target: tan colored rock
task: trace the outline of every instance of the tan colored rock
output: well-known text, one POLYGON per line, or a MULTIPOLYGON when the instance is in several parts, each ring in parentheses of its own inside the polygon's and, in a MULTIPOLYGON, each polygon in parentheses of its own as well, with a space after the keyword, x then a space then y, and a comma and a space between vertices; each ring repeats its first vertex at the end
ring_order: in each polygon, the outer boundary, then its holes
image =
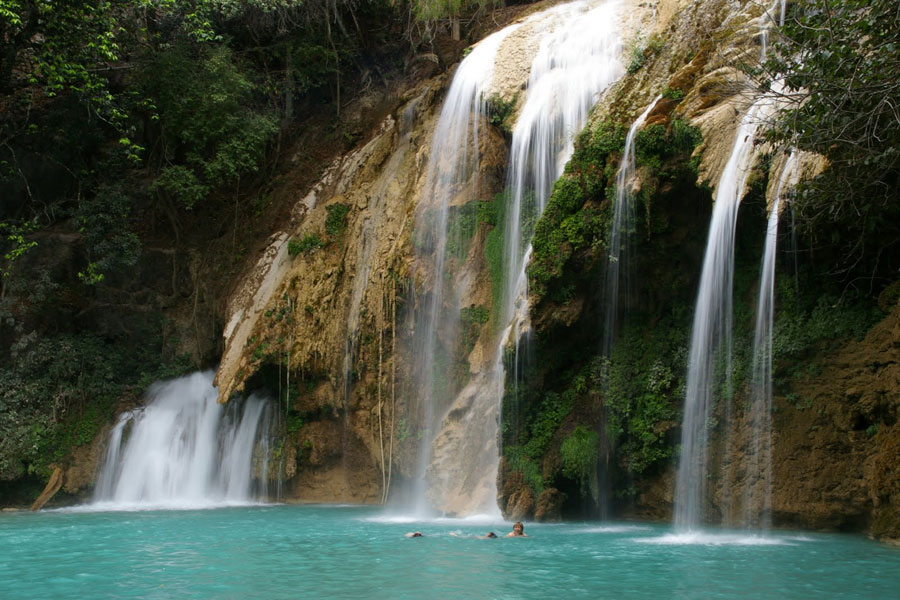
POLYGON ((532 492, 530 487, 522 487, 513 493, 509 499, 509 503, 505 512, 506 518, 516 521, 526 519, 534 513, 535 503, 532 492))
POLYGON ((61 466, 55 466, 51 475, 43 491, 30 507, 30 511, 38 511, 59 491, 62 486, 63 476, 63 472, 61 466))
POLYGON ((546 488, 541 493, 538 498, 534 516, 536 520, 544 522, 557 522, 562 520, 561 510, 565 497, 557 488, 546 488))

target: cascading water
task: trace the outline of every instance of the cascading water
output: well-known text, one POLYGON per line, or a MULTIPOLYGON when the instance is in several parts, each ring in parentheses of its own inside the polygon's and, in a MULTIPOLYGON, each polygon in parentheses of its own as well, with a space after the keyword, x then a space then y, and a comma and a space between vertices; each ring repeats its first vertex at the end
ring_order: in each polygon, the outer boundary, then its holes
MULTIPOLYGON (((576 2, 546 12, 540 46, 531 67, 528 85, 528 96, 513 130, 507 186, 508 203, 504 240, 504 271, 506 278, 501 315, 508 327, 498 341, 497 360, 494 366, 492 387, 501 391, 494 401, 499 409, 506 374, 502 359, 504 346, 511 340, 514 348, 513 366, 516 370, 528 354, 528 294, 525 268, 529 259, 534 225, 546 207, 555 183, 574 151, 574 134, 584 127, 598 95, 626 72, 621 62, 622 40, 619 26, 621 2, 614 0, 602 3, 576 2)), ((591 491, 596 503, 601 505, 599 486, 594 480, 591 491)), ((517 370, 512 378, 520 379, 517 370)))
POLYGON ((761 271, 754 338, 751 386, 751 404, 750 425, 752 437, 748 454, 744 459, 746 472, 751 480, 746 484, 743 508, 743 522, 747 524, 768 528, 771 524, 772 452, 772 355, 774 307, 775 256, 779 218, 783 194, 787 183, 794 174, 794 168, 797 162, 797 152, 791 152, 782 169, 768 219, 761 271))
POLYGON ((555 182, 561 175, 574 150, 574 134, 582 129, 599 93, 621 77, 625 72, 620 60, 622 41, 618 25, 621 0, 600 3, 581 1, 554 8, 538 15, 542 32, 540 46, 531 66, 527 90, 527 98, 514 127, 507 182, 508 205, 504 239, 504 262, 505 284, 501 323, 509 323, 519 313, 518 322, 524 318, 527 290, 525 272, 534 224, 545 208, 555 182))
MULTIPOLYGON (((736 136, 734 146, 718 183, 693 323, 681 441, 681 451, 676 478, 674 524, 681 531, 697 529, 703 519, 709 452, 708 428, 715 402, 723 395, 727 401, 731 398, 732 346, 732 303, 734 260, 734 240, 739 206, 754 157, 753 150, 757 129, 777 111, 777 104, 772 95, 763 95, 754 102, 744 115, 736 136)), ((774 22, 771 15, 780 9, 781 24, 785 10, 784 0, 775 0, 756 20, 761 36, 761 59, 766 59, 769 30, 774 22)), ((724 509, 729 509, 730 497, 723 500, 724 509)), ((777 92, 783 87, 776 81, 772 87, 777 92)), ((730 495, 730 485, 726 480, 725 495, 730 495)), ((730 403, 726 412, 730 417, 730 403)))
POLYGON ((530 28, 540 43, 530 69, 527 96, 513 130, 508 179, 503 265, 505 278, 501 304, 495 311, 500 324, 509 324, 497 340, 496 359, 456 395, 449 409, 437 399, 434 374, 439 335, 444 348, 451 347, 459 318, 458 305, 444 297, 443 273, 447 238, 447 209, 450 203, 458 205, 463 185, 473 186, 472 174, 478 151, 477 125, 484 117, 484 94, 491 80, 493 60, 500 42, 521 25, 514 25, 486 39, 462 63, 454 79, 436 131, 426 191, 442 199, 428 231, 435 241, 426 245, 434 257, 435 290, 430 307, 431 318, 421 327, 427 342, 421 353, 426 384, 420 387, 423 393, 432 395, 425 411, 426 423, 434 423, 437 416, 447 415, 438 434, 427 438, 420 464, 428 466, 428 495, 432 503, 445 513, 496 512, 496 478, 499 459, 498 437, 499 409, 506 374, 501 360, 503 345, 510 339, 518 341, 526 326, 527 292, 525 272, 533 226, 548 202, 551 190, 573 151, 573 134, 583 128, 599 93, 625 73, 620 61, 622 44, 617 26, 620 0, 600 2, 586 0, 548 9, 527 19, 521 26, 530 28), (442 162, 452 166, 438 179, 436 170, 442 162), (455 314, 439 311, 448 305, 455 308, 455 314), (445 121, 453 137, 443 130, 445 121))
POLYGON ((768 52, 769 38, 770 31, 773 25, 783 26, 786 14, 786 0, 775 0, 761 17, 760 26, 760 43, 761 47, 760 60, 766 60, 768 52))
POLYGON ((634 198, 632 182, 636 168, 634 142, 637 132, 643 125, 647 117, 662 96, 658 96, 633 123, 627 134, 625 146, 616 179, 616 189, 606 262, 605 289, 605 314, 603 338, 601 351, 604 357, 609 357, 619 321, 618 307, 621 277, 628 277, 629 242, 628 238, 634 226, 634 198))
POLYGON ((448 220, 450 206, 466 203, 476 198, 479 190, 479 156, 481 131, 486 115, 486 90, 492 79, 496 53, 501 43, 518 26, 511 26, 487 37, 463 60, 456 72, 446 98, 434 133, 425 185, 421 196, 425 209, 420 212, 417 222, 417 252, 422 266, 433 283, 423 311, 416 318, 414 348, 414 374, 421 431, 417 464, 412 493, 414 511, 422 516, 428 512, 426 471, 430 461, 437 426, 453 395, 445 383, 447 364, 439 358, 454 347, 460 316, 459 302, 452 287, 447 288, 445 279, 452 277, 447 271, 448 220))
POLYGON ((732 313, 732 289, 734 262, 734 240, 739 204, 743 195, 754 156, 753 149, 757 128, 774 111, 775 103, 771 97, 763 96, 757 100, 744 115, 736 136, 734 146, 718 183, 696 305, 690 347, 687 383, 681 441, 681 454, 677 471, 675 497, 675 527, 681 530, 692 530, 700 525, 706 493, 706 481, 708 470, 708 428, 715 402, 723 396, 730 397, 732 313), (724 375, 717 375, 717 366, 724 375))
POLYGON ((267 497, 270 429, 276 417, 274 408, 264 400, 254 396, 242 402, 234 401, 224 406, 217 403, 217 393, 212 384, 213 373, 197 373, 153 386, 148 393, 150 399, 144 407, 123 413, 111 433, 106 455, 95 489, 94 507, 115 509, 192 508, 250 503, 267 497))

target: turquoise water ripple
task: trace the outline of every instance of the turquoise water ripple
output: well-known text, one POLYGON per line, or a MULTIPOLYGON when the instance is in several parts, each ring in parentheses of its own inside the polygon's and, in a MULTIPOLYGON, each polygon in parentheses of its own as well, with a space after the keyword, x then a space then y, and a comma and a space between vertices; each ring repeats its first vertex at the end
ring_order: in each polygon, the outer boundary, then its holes
POLYGON ((14 600, 57 598, 261 598, 481 598, 526 599, 555 597, 578 598, 786 598, 900 598, 900 551, 854 535, 775 532, 767 536, 712 530, 700 536, 675 536, 667 526, 640 524, 527 524, 528 539, 479 540, 473 537, 494 529, 499 535, 509 530, 509 523, 444 519, 422 522, 401 522, 383 518, 383 511, 371 507, 255 506, 194 511, 13 513, 0 515, 0 598, 14 600), (404 532, 422 530, 424 538, 407 539, 404 532))

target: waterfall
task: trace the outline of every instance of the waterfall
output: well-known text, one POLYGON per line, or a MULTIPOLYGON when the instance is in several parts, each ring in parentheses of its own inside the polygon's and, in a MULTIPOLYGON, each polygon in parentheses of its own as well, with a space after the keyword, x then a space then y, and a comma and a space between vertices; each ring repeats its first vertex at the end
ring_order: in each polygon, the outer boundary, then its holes
POLYGON ((613 0, 599 4, 583 1, 560 6, 540 14, 542 34, 539 49, 532 63, 527 88, 527 98, 514 127, 507 181, 508 204, 504 238, 504 271, 506 275, 501 323, 507 323, 519 314, 518 322, 527 310, 527 280, 525 274, 534 224, 545 208, 555 182, 574 151, 573 136, 585 126, 589 112, 600 93, 625 73, 620 61, 622 42, 618 25, 621 0, 613 0))
POLYGON ((574 151, 573 136, 583 129, 599 94, 626 73, 620 61, 622 42, 619 23, 622 3, 618 0, 600 3, 577 2, 557 7, 542 13, 542 35, 539 48, 530 68, 527 98, 514 127, 507 181, 508 205, 506 211, 503 264, 506 277, 501 309, 502 323, 509 323, 498 341, 497 359, 494 369, 495 386, 502 391, 496 402, 500 405, 506 373, 501 359, 504 346, 511 342, 514 350, 512 379, 519 380, 518 370, 528 354, 528 292, 525 268, 531 253, 531 240, 535 223, 547 206, 553 187, 574 151))
POLYGON ((774 0, 770 6, 766 9, 760 17, 760 43, 761 47, 760 56, 761 61, 766 60, 768 53, 769 36, 772 25, 783 26, 786 14, 786 0, 774 0))
POLYGON ((447 271, 448 222, 450 206, 464 204, 478 197, 479 187, 478 169, 481 131, 486 115, 486 90, 492 79, 495 57, 500 44, 519 25, 513 25, 493 34, 477 45, 458 67, 443 105, 433 137, 425 184, 420 199, 425 208, 418 214, 416 228, 416 246, 419 265, 433 282, 430 297, 426 297, 424 309, 416 317, 413 362, 413 375, 419 415, 419 450, 412 490, 414 509, 420 515, 429 511, 426 475, 439 420, 447 409, 453 394, 445 382, 448 366, 442 356, 454 347, 460 318, 459 303, 452 288, 447 288, 445 279, 452 277, 447 271))
POLYGON ((440 203, 426 219, 420 219, 420 245, 434 257, 430 269, 435 282, 427 319, 416 330, 426 337, 416 359, 421 363, 419 393, 424 395, 424 422, 429 424, 420 458, 424 503, 451 513, 496 512, 496 480, 499 457, 499 410, 506 376, 501 358, 506 341, 518 341, 526 327, 527 289, 525 273, 534 223, 548 202, 552 187, 573 152, 573 136, 583 128, 599 93, 625 73, 619 59, 622 46, 617 24, 620 0, 601 2, 583 0, 545 10, 484 40, 460 65, 443 108, 434 138, 424 201, 440 203), (484 95, 491 80, 494 57, 501 42, 518 27, 527 27, 540 42, 530 68, 525 100, 513 129, 506 195, 503 265, 504 280, 500 306, 494 310, 503 331, 496 340, 494 362, 476 374, 460 392, 438 389, 436 371, 448 369, 437 362, 437 348, 453 348, 460 315, 458 302, 445 287, 448 205, 462 206, 459 196, 477 197, 478 125, 485 116, 484 95), (430 428, 441 423, 436 435, 430 428), (448 391, 455 395, 440 397, 448 391))
POLYGON ((682 530, 691 530, 700 525, 706 494, 706 480, 708 472, 708 432, 716 401, 731 394, 732 285, 734 262, 734 238, 739 205, 754 156, 753 149, 757 128, 774 110, 775 104, 771 97, 764 96, 756 100, 744 115, 736 135, 734 146, 718 183, 696 305, 690 345, 687 384, 681 440, 681 452, 676 479, 675 502, 675 527, 682 530))
POLYGON ((249 503, 267 496, 270 427, 275 419, 273 407, 263 399, 253 396, 243 402, 236 400, 224 406, 217 403, 217 393, 212 384, 213 372, 198 373, 155 385, 148 392, 148 402, 144 407, 123 413, 111 432, 106 454, 95 488, 95 506, 115 509, 192 508, 249 503))
POLYGON ((751 406, 750 425, 752 438, 748 455, 745 459, 747 472, 752 480, 748 481, 745 491, 743 510, 745 524, 755 524, 767 529, 771 524, 772 452, 772 354, 774 307, 775 256, 778 226, 782 198, 786 184, 793 175, 797 157, 796 152, 792 150, 781 171, 768 219, 759 288, 754 339, 751 387, 751 406))
POLYGON ((605 314, 602 350, 603 357, 609 357, 617 329, 620 280, 623 276, 627 278, 628 274, 629 245, 628 238, 634 227, 634 198, 631 184, 636 168, 634 141, 637 132, 643 125, 648 115, 662 96, 658 96, 633 123, 627 134, 625 146, 616 179, 616 189, 606 263, 605 292, 605 314))

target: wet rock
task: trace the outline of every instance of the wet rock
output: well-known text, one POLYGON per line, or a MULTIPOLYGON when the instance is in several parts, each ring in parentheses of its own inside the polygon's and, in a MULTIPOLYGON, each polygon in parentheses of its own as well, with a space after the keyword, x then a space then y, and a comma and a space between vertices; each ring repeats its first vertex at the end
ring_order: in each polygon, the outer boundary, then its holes
POLYGON ((539 495, 535 512, 535 519, 539 521, 548 522, 557 522, 562 520, 561 510, 565 497, 557 488, 547 488, 539 495))

